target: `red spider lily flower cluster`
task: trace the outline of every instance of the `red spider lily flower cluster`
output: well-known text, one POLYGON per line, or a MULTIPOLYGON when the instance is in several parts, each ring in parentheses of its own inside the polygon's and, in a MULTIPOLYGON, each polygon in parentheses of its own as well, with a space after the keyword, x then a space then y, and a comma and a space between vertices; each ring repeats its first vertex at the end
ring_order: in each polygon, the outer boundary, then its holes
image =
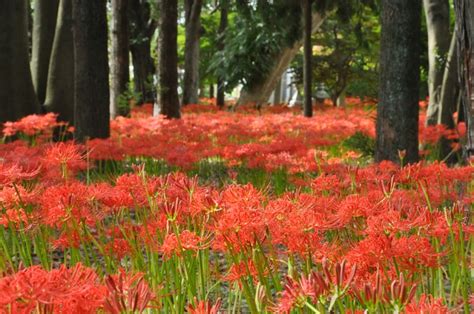
POLYGON ((332 294, 332 301, 347 292, 355 276, 357 267, 353 266, 348 274, 345 268, 346 262, 336 263, 334 268, 335 272, 334 277, 325 260, 322 267, 324 272, 312 272, 306 277, 302 277, 297 280, 290 277, 287 278, 288 283, 285 285, 285 289, 282 294, 277 306, 273 309, 278 313, 289 313, 294 308, 302 308, 310 302, 315 305, 322 301, 320 299, 332 294))
POLYGON ((30 115, 23 118, 18 121, 14 122, 6 122, 3 127, 3 134, 6 136, 12 136, 18 133, 22 133, 29 136, 37 135, 40 133, 46 133, 46 135, 51 135, 53 129, 61 124, 57 120, 58 115, 53 113, 49 113, 44 115, 30 115))
POLYGON ((208 301, 197 301, 197 299, 194 299, 194 301, 195 305, 188 305, 187 309, 187 313, 192 314, 218 314, 221 306, 221 300, 219 300, 214 304, 212 304, 208 301))
POLYGON ((149 305, 154 296, 141 274, 130 276, 122 272, 118 275, 110 276, 105 279, 105 283, 102 283, 95 271, 80 264, 68 269, 63 265, 58 269, 47 271, 38 266, 23 269, 14 274, 0 279, 0 309, 6 313, 32 313, 35 309, 41 313, 95 313, 102 308, 108 313, 143 312, 149 305))
POLYGON ((104 309, 109 313, 118 314, 126 312, 141 313, 147 308, 149 303, 154 297, 154 295, 145 280, 143 274, 136 274, 133 276, 126 275, 123 270, 118 274, 120 275, 108 276, 105 280, 105 282, 108 294, 105 301, 104 309))
POLYGON ((104 286, 99 283, 99 279, 94 271, 79 264, 74 267, 69 269, 63 266, 58 269, 47 271, 37 266, 26 268, 12 275, 4 277, 0 280, 0 306, 4 312, 15 313, 31 313, 35 309, 41 309, 46 313, 95 313, 97 309, 103 306, 106 290, 104 286))
MULTIPOLYGON (((34 144, 20 140, 0 144, 0 269, 5 272, 0 278, 0 309, 6 312, 84 313, 103 312, 117 313, 153 309, 166 312, 218 313, 222 304, 237 309, 242 294, 251 312, 267 311, 288 312, 300 308, 342 311, 348 303, 354 311, 447 312, 469 302, 469 288, 463 278, 470 272, 469 244, 474 234, 470 213, 474 199, 471 192, 474 173, 472 165, 451 168, 442 163, 422 162, 402 167, 389 162, 359 166, 346 160, 358 156, 349 150, 344 158, 332 156, 325 148, 338 144, 358 131, 373 137, 373 119, 361 109, 324 109, 313 120, 296 117, 289 110, 271 109, 257 117, 249 108, 243 113, 231 114, 189 105, 182 121, 150 117, 146 110, 134 113, 131 118, 118 118, 112 122, 113 137, 106 140, 92 140, 82 146, 73 142, 56 143, 41 141, 34 144), (296 186, 278 194, 271 188, 260 189, 251 184, 236 184, 243 173, 264 170, 266 174, 281 169, 296 186), (213 158, 222 161, 231 177, 224 186, 205 185, 196 177, 188 176, 185 171, 199 169, 198 163, 213 158), (163 175, 150 175, 158 160, 164 160, 170 166, 181 170, 163 175), (446 299, 445 282, 455 281, 446 299), (230 300, 228 289, 234 289, 234 299, 230 300), (19 267, 19 259, 30 267, 19 267), (349 119, 334 118, 343 115, 349 119)), ((25 134, 47 133, 54 125, 49 122, 29 131, 27 118, 22 124, 6 125, 25 134)), ((441 129, 424 129, 421 138, 431 144, 448 133, 441 129)))

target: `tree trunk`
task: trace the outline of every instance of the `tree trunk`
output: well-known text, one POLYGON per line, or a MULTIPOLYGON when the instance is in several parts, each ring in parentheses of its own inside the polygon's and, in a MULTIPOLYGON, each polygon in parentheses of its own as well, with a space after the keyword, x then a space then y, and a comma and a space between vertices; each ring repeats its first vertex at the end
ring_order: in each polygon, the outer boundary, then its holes
POLYGON ((119 108, 120 96, 124 94, 127 90, 127 85, 129 81, 129 36, 128 31, 127 4, 128 0, 112 0, 111 5, 111 59, 110 61, 111 69, 110 108, 110 114, 112 118, 119 114, 126 115, 128 112, 128 106, 125 108, 119 108))
POLYGON ((281 89, 282 81, 280 77, 280 80, 277 82, 276 87, 274 91, 274 95, 273 102, 274 105, 280 105, 282 103, 281 98, 281 89))
POLYGON ((73 29, 74 39, 75 71, 75 93, 74 97, 75 111, 75 138, 79 141, 83 141, 87 138, 104 138, 108 137, 110 132, 109 93, 109 76, 107 42, 108 38, 107 33, 106 0, 73 0, 73 17, 74 25, 73 29))
POLYGON ((304 117, 313 117, 312 98, 312 39, 311 41, 312 33, 312 25, 311 0, 302 0, 302 10, 304 17, 304 70, 303 68, 304 76, 304 117))
POLYGON ((177 0, 161 0, 160 5, 160 18, 159 57, 159 93, 160 97, 159 102, 159 113, 169 118, 180 118, 180 107, 177 89, 178 85, 178 78, 177 67, 178 63, 177 46, 177 30, 178 4, 177 0))
MULTIPOLYGON (((274 58, 275 62, 272 68, 263 82, 253 87, 248 91, 242 93, 238 101, 238 105, 252 103, 260 106, 266 104, 271 94, 274 90, 276 85, 283 74, 287 69, 294 58, 298 53, 303 45, 303 40, 299 40, 291 47, 283 48, 280 54, 274 58)), ((317 31, 323 22, 325 17, 316 12, 313 12, 312 17, 312 32, 317 31)))
MULTIPOLYGON (((456 28, 458 32, 457 38, 459 47, 458 64, 459 77, 461 82, 461 93, 462 105, 464 112, 459 111, 459 116, 464 116, 467 126, 467 141, 465 149, 465 157, 468 158, 474 156, 474 79, 473 81, 474 73, 474 4, 472 1, 464 0, 454 1, 456 12, 456 28)), ((465 310, 469 310, 468 305, 465 310)))
POLYGON ((53 45, 53 41, 55 36, 55 31, 58 13, 59 0, 34 0, 34 9, 32 43, 32 49, 31 68, 33 83, 39 103, 43 104, 46 97, 46 93, 50 58, 53 45))
POLYGON ((214 85, 212 82, 209 86, 209 97, 210 99, 214 98, 214 92, 215 94, 214 89, 214 85))
POLYGON ((72 26, 73 28, 72 15, 72 0, 61 0, 58 15, 58 20, 56 26, 55 36, 50 60, 46 97, 44 106, 47 111, 54 112, 59 114, 58 120, 67 122, 72 125, 74 124, 74 48, 72 26))
POLYGON ((341 92, 340 92, 336 101, 336 103, 337 107, 341 108, 345 108, 347 104, 346 103, 346 89, 345 89, 341 92))
MULTIPOLYGON (((454 129, 455 125, 453 119, 453 115, 457 108, 457 100, 459 92, 457 57, 457 49, 456 30, 452 36, 452 37, 442 83, 440 103, 439 112, 437 122, 438 124, 442 124, 448 127, 448 129, 454 129)), ((440 143, 440 159, 443 160, 449 155, 452 149, 451 146, 452 141, 442 137, 440 143)), ((453 159, 447 161, 451 163, 456 161, 453 159)))
POLYGON ((30 114, 37 113, 41 110, 35 94, 29 65, 28 20, 28 6, 29 2, 26 0, 0 0, 0 43, 0 99, 2 103, 0 106, 0 124, 6 121, 13 121, 30 114))
POLYGON ((450 40, 451 36, 450 31, 450 15, 449 0, 423 0, 428 34, 428 45, 429 67, 428 81, 429 93, 430 98, 429 103, 426 120, 426 125, 433 125, 437 124, 440 105, 442 85, 446 58, 449 50, 450 40))
POLYGON ((379 103, 377 108, 376 145, 375 161, 389 160, 400 163, 400 153, 404 161, 409 163, 418 161, 418 134, 419 94, 419 71, 420 61, 419 54, 421 6, 420 1, 406 0, 382 0, 382 28, 380 66, 380 88, 379 103))
POLYGON ((27 21, 28 25, 28 53, 30 62, 31 64, 32 50, 32 44, 33 38, 32 40, 33 34, 33 10, 31 6, 31 0, 29 0, 28 3, 29 3, 28 8, 27 18, 28 22, 27 21))
POLYGON ((139 104, 146 103, 155 103, 155 95, 153 83, 153 77, 156 71, 154 62, 151 56, 151 38, 156 29, 156 24, 150 15, 150 3, 145 0, 129 0, 130 49, 132 57, 135 91, 140 94, 140 99, 139 104))
POLYGON ((185 45, 185 64, 183 96, 182 105, 193 104, 197 104, 199 100, 198 98, 199 82, 199 63, 200 41, 200 35, 201 27, 200 18, 202 6, 202 0, 185 0, 185 30, 186 34, 185 45))
MULTIPOLYGON (((219 33, 218 48, 221 52, 225 47, 225 34, 228 24, 228 0, 221 1, 219 30, 218 31, 219 33)), ((223 109, 225 105, 225 82, 223 77, 219 76, 217 79, 217 96, 216 103, 219 108, 223 109)))

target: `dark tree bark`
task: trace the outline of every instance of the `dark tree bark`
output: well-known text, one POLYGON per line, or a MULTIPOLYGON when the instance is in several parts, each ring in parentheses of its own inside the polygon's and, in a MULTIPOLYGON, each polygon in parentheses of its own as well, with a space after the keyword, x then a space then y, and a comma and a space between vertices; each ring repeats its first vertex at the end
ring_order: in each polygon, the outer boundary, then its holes
POLYGON ((278 105, 281 104, 281 94, 282 90, 281 86, 282 84, 282 80, 278 81, 278 82, 274 91, 274 96, 273 103, 274 105, 278 105))
POLYGON ((140 94, 141 98, 138 104, 149 103, 154 103, 155 99, 155 94, 153 84, 153 77, 156 71, 154 62, 151 56, 151 39, 157 27, 157 23, 151 18, 150 9, 150 3, 146 0, 129 0, 129 20, 130 42, 130 49, 132 56, 135 91, 140 94))
POLYGON ((214 98, 215 91, 214 87, 215 88, 213 83, 212 82, 209 86, 209 97, 210 99, 214 98))
POLYGON ((59 0, 34 0, 34 12, 33 23, 31 69, 33 82, 38 99, 41 105, 45 101, 47 85, 49 65, 55 32, 57 18, 58 14, 59 0))
POLYGON ((199 88, 199 61, 201 25, 200 18, 202 6, 202 0, 185 0, 185 30, 186 34, 185 45, 185 55, 183 96, 182 105, 193 104, 197 104, 199 100, 198 94, 199 88))
MULTIPOLYGON (((445 68, 441 91, 439 112, 437 122, 438 124, 442 124, 446 126, 450 129, 454 129, 455 127, 453 116, 457 109, 457 101, 459 92, 458 69, 456 30, 452 37, 451 43, 445 68)), ((443 137, 440 141, 440 152, 439 159, 443 160, 449 156, 452 150, 451 145, 452 141, 443 137)), ((451 158, 447 159, 448 163, 453 163, 457 162, 455 154, 451 154, 451 158)))
POLYGON ((110 129, 109 98, 109 76, 107 46, 107 33, 106 0, 73 0, 73 17, 74 25, 73 29, 74 39, 75 71, 75 93, 74 97, 75 109, 75 138, 79 141, 83 141, 87 138, 105 138, 109 136, 110 129))
POLYGON ((29 2, 26 0, 0 0, 0 43, 0 99, 2 103, 0 106, 0 124, 6 121, 13 121, 30 114, 37 113, 41 110, 35 94, 30 69, 29 63, 28 20, 28 6, 29 2))
POLYGON ((55 36, 49 65, 47 89, 46 94, 46 98, 44 106, 47 111, 54 112, 59 114, 58 119, 61 121, 67 122, 72 125, 74 124, 74 52, 72 12, 72 0, 61 0, 58 15, 58 20, 56 26, 55 36))
POLYGON ((181 114, 177 89, 178 85, 178 77, 177 68, 178 64, 177 45, 177 30, 178 4, 177 0, 161 0, 160 5, 160 21, 159 50, 159 96, 160 94, 159 104, 160 108, 159 113, 169 118, 180 118, 181 114))
MULTIPOLYGON (((32 51, 32 44, 33 38, 32 40, 33 34, 33 10, 30 4, 29 6, 28 7, 28 12, 27 16, 28 22, 28 51, 30 63, 31 63, 32 51)), ((31 4, 31 0, 30 1, 30 3, 31 4)))
POLYGON ((311 41, 312 33, 312 25, 311 0, 302 0, 302 10, 304 18, 304 66, 303 70, 304 74, 304 117, 313 117, 312 98, 312 39, 311 41))
POLYGON ((127 85, 129 81, 129 44, 127 4, 128 0, 112 0, 111 5, 111 59, 111 77, 110 100, 110 113, 112 118, 119 114, 126 115, 128 111, 126 108, 119 108, 119 104, 120 96, 127 91, 127 85), (120 109, 124 111, 119 112, 120 109))
MULTIPOLYGON (((219 33, 218 48, 220 51, 224 50, 225 44, 225 34, 228 24, 228 0, 222 0, 220 4, 220 14, 219 33)), ((217 79, 217 96, 216 103, 219 108, 223 109, 225 105, 225 82, 223 77, 219 76, 217 79)))
POLYGON ((438 116, 440 108, 441 95, 441 91, 444 73, 444 64, 449 50, 451 34, 450 31, 450 15, 449 0, 423 0, 428 34, 429 77, 428 75, 429 94, 430 98, 429 103, 426 120, 426 125, 435 125, 438 120, 438 116))
POLYGON ((415 162, 419 159, 418 152, 419 76, 419 67, 421 2, 410 0, 382 0, 382 29, 380 67, 380 87, 379 102, 377 110, 376 145, 375 161, 389 160, 400 163, 399 152, 404 152, 404 162, 415 162))
MULTIPOLYGON (((465 157, 468 158, 474 156, 474 47, 474 3, 469 0, 459 0, 454 2, 456 14, 456 23, 458 47, 458 68, 461 85, 461 97, 463 110, 458 111, 459 117, 463 116, 467 126, 467 141, 465 149, 465 157)), ((469 313, 469 305, 465 305, 465 312, 469 313)))

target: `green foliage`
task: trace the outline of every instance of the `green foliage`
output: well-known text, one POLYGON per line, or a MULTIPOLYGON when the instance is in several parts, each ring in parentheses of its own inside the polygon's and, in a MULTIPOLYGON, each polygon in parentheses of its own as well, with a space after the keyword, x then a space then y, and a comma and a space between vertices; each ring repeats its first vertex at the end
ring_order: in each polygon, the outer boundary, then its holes
MULTIPOLYGON (((380 29, 378 19, 377 12, 368 7, 360 7, 358 12, 349 18, 338 15, 331 16, 325 21, 320 30, 314 37, 315 47, 315 54, 313 58, 313 84, 323 83, 327 86, 334 102, 345 90, 349 95, 377 97, 378 89, 378 70, 380 29)), ((296 74, 297 84, 302 84, 303 72, 303 57, 296 58, 292 65, 296 74)))
POLYGON ((209 11, 203 11, 201 15, 201 22, 202 32, 200 42, 200 79, 206 84, 214 83, 216 81, 216 77, 213 71, 210 70, 211 62, 215 54, 218 53, 218 37, 219 39, 218 31, 220 15, 215 12, 209 11))
POLYGON ((136 102, 134 103, 140 102, 142 98, 142 94, 141 93, 136 91, 134 87, 133 81, 132 81, 127 84, 127 90, 123 93, 118 96, 117 103, 118 113, 121 115, 128 115, 128 114, 130 110, 130 106, 131 102, 136 102))
POLYGON ((298 39, 301 32, 301 9, 297 2, 281 1, 275 1, 271 4, 265 1, 259 1, 258 5, 254 7, 248 4, 237 4, 237 13, 230 14, 230 22, 226 33, 225 48, 222 52, 216 53, 210 65, 210 69, 218 76, 223 76, 227 82, 226 87, 229 91, 241 83, 245 90, 256 85, 262 80, 272 67, 275 57, 284 46, 290 46, 298 39))
POLYGON ((224 161, 218 158, 210 158, 199 161, 196 166, 196 169, 191 170, 189 173, 190 176, 197 176, 201 184, 206 184, 215 186, 219 187, 223 187, 229 180, 228 169, 224 161))
POLYGON ((356 132, 356 133, 342 142, 342 146, 350 150, 358 151, 358 152, 362 153, 364 157, 372 157, 375 152, 375 140, 365 134, 361 132, 356 132))

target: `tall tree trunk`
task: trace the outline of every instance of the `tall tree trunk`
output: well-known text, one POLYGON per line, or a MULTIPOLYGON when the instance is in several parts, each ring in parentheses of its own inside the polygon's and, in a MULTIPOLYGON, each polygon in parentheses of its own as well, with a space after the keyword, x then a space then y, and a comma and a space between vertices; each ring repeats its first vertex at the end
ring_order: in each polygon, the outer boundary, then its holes
POLYGON ((28 11, 27 15, 28 23, 28 53, 30 62, 31 64, 32 50, 32 44, 33 38, 32 40, 33 34, 33 11, 34 11, 31 5, 31 0, 28 0, 28 11))
POLYGON ((177 0, 161 0, 160 5, 160 18, 159 51, 159 93, 160 97, 159 102, 159 113, 169 118, 180 118, 180 107, 177 89, 178 87, 178 77, 177 68, 178 64, 177 45, 177 30, 178 4, 177 0))
MULTIPOLYGON (((219 33, 218 48, 221 52, 225 47, 225 34, 228 24, 228 0, 222 0, 220 3, 220 20, 218 32, 219 33)), ((216 103, 219 108, 223 109, 225 105, 225 79, 220 75, 217 79, 217 96, 216 103)))
POLYGON ((215 84, 211 83, 209 85, 209 97, 210 99, 214 98, 215 91, 214 89, 214 85, 215 84))
POLYGON ((107 42, 108 38, 107 33, 106 0, 73 0, 73 17, 74 25, 73 29, 74 39, 75 71, 75 93, 74 97, 75 111, 75 138, 79 141, 83 141, 87 138, 104 138, 108 137, 110 132, 109 93, 109 76, 107 42))
POLYGON ((277 83, 276 87, 274 91, 274 95, 273 104, 276 105, 280 105, 282 103, 281 98, 282 86, 282 82, 281 77, 280 79, 277 83))
POLYGON ((156 71, 153 59, 151 56, 151 39, 157 27, 157 23, 151 18, 150 3, 146 0, 129 0, 129 13, 130 49, 132 57, 135 91, 139 93, 141 97, 139 104, 146 103, 154 103, 155 99, 155 89, 153 85, 153 77, 156 71))
POLYGON ((182 105, 193 104, 197 104, 199 100, 198 98, 199 82, 199 61, 201 25, 200 18, 202 6, 202 0, 185 0, 185 30, 186 34, 185 45, 185 64, 183 96, 182 105))
MULTIPOLYGON (((253 103, 259 106, 266 104, 271 94, 274 90, 276 85, 283 74, 288 68, 291 62, 298 53, 303 45, 303 40, 301 39, 296 42, 292 47, 283 48, 280 54, 274 58, 275 62, 268 74, 263 82, 253 87, 248 91, 242 93, 238 101, 239 106, 241 104, 253 103)), ((312 31, 313 33, 319 29, 325 18, 326 17, 317 12, 313 12, 312 17, 312 31)))
POLYGON ((47 89, 46 94, 46 98, 44 106, 47 111, 54 112, 59 114, 58 120, 67 122, 72 125, 74 124, 74 52, 72 12, 72 0, 61 0, 58 15, 58 20, 56 26, 55 36, 49 65, 47 89))
POLYGON ((123 108, 119 108, 120 96, 124 94, 127 90, 127 85, 129 81, 129 42, 127 8, 127 0, 112 0, 111 5, 111 10, 112 14, 111 19, 111 58, 110 63, 111 67, 110 110, 110 114, 112 118, 119 114, 127 115, 128 111, 128 108, 123 108))
MULTIPOLYGON (((466 158, 474 157, 474 70, 474 2, 467 0, 459 0, 454 2, 456 13, 456 28, 458 32, 457 38, 459 47, 458 64, 459 77, 461 81, 461 95, 463 111, 458 112, 460 116, 464 116, 467 126, 467 141, 465 149, 466 154, 466 158)), ((465 310, 469 311, 468 304, 465 310)))
POLYGON ((31 68, 34 87, 40 104, 45 103, 48 75, 50 59, 55 33, 56 23, 58 14, 59 0, 34 0, 34 9, 32 43, 32 49, 31 68))
POLYGON ((418 152, 419 77, 419 67, 421 2, 410 0, 382 0, 382 29, 380 67, 380 88, 379 103, 377 108, 376 145, 375 161, 389 160, 400 163, 399 155, 401 151, 404 156, 404 162, 415 162, 419 159, 418 152))
MULTIPOLYGON (((454 129, 455 125, 453 119, 453 115, 457 108, 457 102, 459 91, 457 56, 457 45, 456 30, 452 36, 452 38, 445 68, 442 86, 439 111, 437 123, 445 125, 450 129, 454 129)), ((440 142, 440 159, 445 159, 450 153, 452 149, 451 146, 452 141, 443 137, 440 142)), ((447 161, 451 163, 455 162, 454 155, 451 155, 454 157, 447 161)))
POLYGON ((337 107, 344 108, 346 107, 346 93, 345 88, 339 95, 336 101, 336 103, 337 107))
POLYGON ((426 125, 434 125, 437 123, 441 97, 441 91, 445 65, 444 64, 449 50, 451 34, 450 33, 450 15, 449 0, 423 0, 428 34, 428 45, 429 67, 428 81, 429 93, 430 98, 429 103, 426 120, 426 125))
POLYGON ((311 41, 312 33, 312 25, 311 0, 302 0, 302 10, 304 17, 304 70, 304 79, 304 117, 313 117, 312 98, 312 39, 311 41))
POLYGON ((0 124, 6 121, 13 121, 30 114, 37 113, 41 110, 35 94, 29 65, 28 40, 28 6, 29 2, 26 0, 0 0, 0 43, 0 99, 2 103, 0 106, 0 124))

